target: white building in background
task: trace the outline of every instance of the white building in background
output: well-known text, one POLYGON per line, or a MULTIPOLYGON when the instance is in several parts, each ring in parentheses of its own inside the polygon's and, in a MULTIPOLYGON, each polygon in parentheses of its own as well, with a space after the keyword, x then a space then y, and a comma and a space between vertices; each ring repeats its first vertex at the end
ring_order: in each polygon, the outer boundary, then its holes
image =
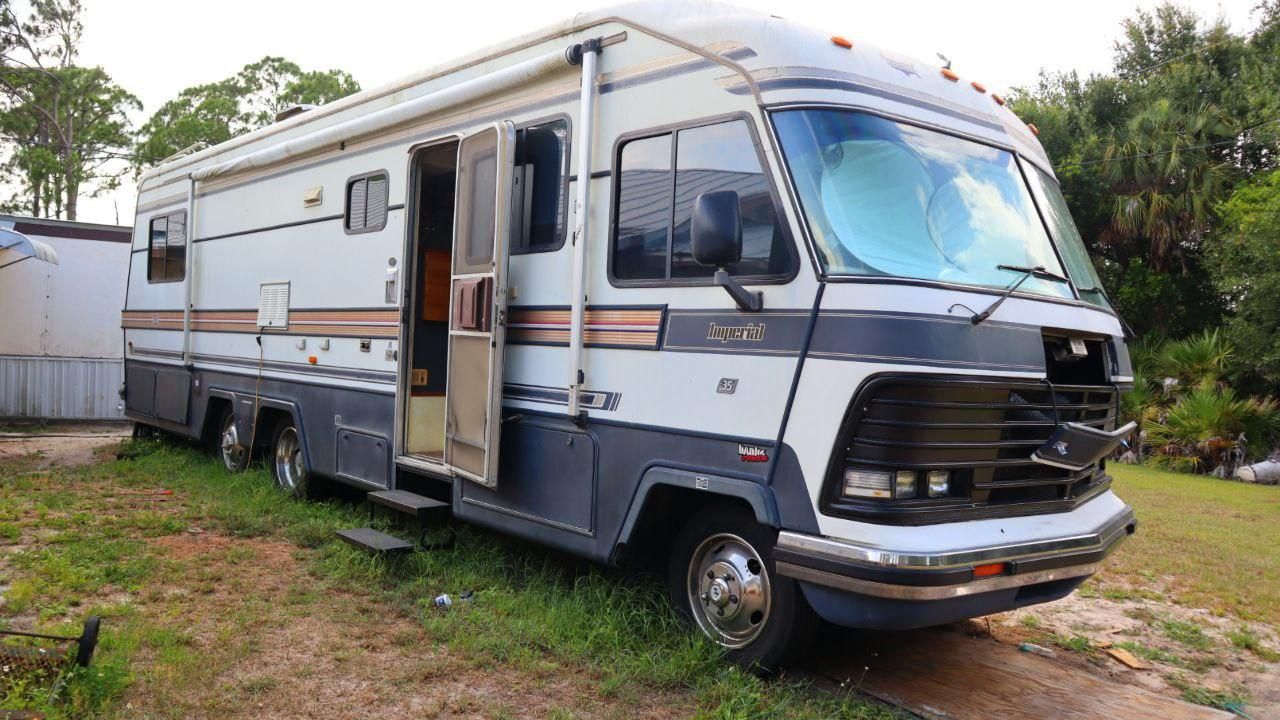
POLYGON ((131 231, 128 227, 0 215, 0 417, 55 419, 95 419, 120 418, 118 390, 122 382, 122 345, 119 319, 127 284, 131 231))

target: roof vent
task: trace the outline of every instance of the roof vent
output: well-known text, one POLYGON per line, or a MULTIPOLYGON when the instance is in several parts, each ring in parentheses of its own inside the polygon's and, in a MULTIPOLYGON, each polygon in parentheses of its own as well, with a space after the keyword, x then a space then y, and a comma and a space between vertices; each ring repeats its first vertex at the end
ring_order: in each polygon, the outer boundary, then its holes
POLYGON ((297 104, 277 113, 275 117, 275 122, 279 122, 319 107, 313 104, 297 104))

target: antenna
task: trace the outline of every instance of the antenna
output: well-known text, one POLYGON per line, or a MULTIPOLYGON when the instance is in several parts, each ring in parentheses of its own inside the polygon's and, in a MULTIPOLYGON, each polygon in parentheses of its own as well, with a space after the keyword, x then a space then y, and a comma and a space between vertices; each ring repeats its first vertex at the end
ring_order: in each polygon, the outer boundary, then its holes
POLYGON ((942 69, 951 69, 952 61, 946 56, 939 52, 940 53, 936 53, 936 56, 945 63, 942 69))

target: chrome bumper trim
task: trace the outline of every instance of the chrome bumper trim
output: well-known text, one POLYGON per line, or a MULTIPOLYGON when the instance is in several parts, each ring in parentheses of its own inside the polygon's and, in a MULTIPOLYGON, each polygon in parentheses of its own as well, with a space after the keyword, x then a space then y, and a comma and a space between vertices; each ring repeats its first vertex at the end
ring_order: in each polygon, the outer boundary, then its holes
POLYGON ((909 569, 932 569, 1006 561, 1092 550, 1111 545, 1129 534, 1129 527, 1136 522, 1132 509, 1126 506, 1123 510, 1101 527, 1092 532, 1015 544, 1001 545, 938 553, 924 553, 894 550, 816 536, 784 531, 779 534, 776 546, 795 552, 840 561, 846 561, 874 566, 909 569))
POLYGON ((1040 583, 1091 575, 1100 568, 1099 562, 1018 575, 993 577, 956 585, 940 586, 918 586, 896 585, 863 580, 783 562, 776 563, 777 572, 782 575, 863 595, 892 599, 921 601, 948 599, 1040 583))

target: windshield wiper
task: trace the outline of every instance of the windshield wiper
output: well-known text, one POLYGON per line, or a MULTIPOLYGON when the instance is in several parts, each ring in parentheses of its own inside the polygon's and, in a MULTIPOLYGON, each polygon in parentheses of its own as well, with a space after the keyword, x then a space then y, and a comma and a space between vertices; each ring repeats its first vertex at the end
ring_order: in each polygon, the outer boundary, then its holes
POLYGON ((1022 275, 999 296, 994 302, 981 312, 975 314, 970 318, 973 325, 978 325, 990 317, 999 306, 1030 277, 1055 281, 1063 283, 1069 283, 1068 279, 1049 271, 1043 266, 1028 267, 999 264, 996 269, 1018 272, 1022 275))

